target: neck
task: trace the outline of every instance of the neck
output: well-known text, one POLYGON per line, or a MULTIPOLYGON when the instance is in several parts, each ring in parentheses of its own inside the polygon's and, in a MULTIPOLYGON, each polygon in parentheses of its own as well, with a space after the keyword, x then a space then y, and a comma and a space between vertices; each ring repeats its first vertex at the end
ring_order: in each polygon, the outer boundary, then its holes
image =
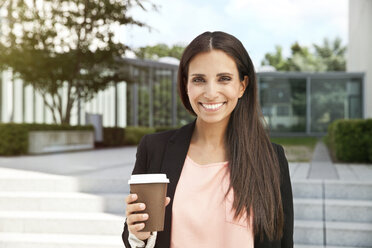
POLYGON ((228 123, 228 119, 227 121, 223 121, 216 123, 207 123, 202 121, 198 118, 197 118, 194 131, 193 133, 192 140, 193 143, 199 143, 200 145, 207 146, 219 147, 224 146, 225 140, 225 134, 228 123))

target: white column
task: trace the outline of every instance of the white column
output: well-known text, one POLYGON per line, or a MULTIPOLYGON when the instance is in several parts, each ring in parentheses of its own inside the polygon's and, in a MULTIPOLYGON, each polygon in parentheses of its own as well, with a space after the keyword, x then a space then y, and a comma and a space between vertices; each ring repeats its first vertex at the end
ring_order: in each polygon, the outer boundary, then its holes
POLYGON ((24 98, 25 104, 25 110, 24 108, 25 114, 25 118, 24 122, 27 123, 32 123, 33 121, 33 89, 31 85, 29 85, 25 87, 25 100, 24 98))
POLYGON ((127 84, 124 82, 122 82, 118 84, 118 127, 126 127, 126 88, 127 84))
POLYGON ((44 111, 44 104, 42 95, 37 91, 34 93, 36 93, 35 110, 35 122, 39 123, 43 123, 44 111))
POLYGON ((12 86, 13 88, 12 81, 12 75, 10 71, 9 70, 3 72, 2 93, 2 121, 6 123, 10 121, 10 119, 12 111, 12 86))
POLYGON ((365 118, 372 118, 372 97, 370 97, 372 90, 372 25, 372 0, 349 0, 349 39, 347 59, 347 71, 352 72, 365 72, 364 99, 364 112, 365 118))
POLYGON ((14 107, 13 105, 14 111, 14 119, 13 117, 14 122, 18 123, 22 123, 23 121, 23 100, 22 93, 23 87, 23 83, 21 80, 17 79, 16 79, 13 84, 14 90, 14 107))

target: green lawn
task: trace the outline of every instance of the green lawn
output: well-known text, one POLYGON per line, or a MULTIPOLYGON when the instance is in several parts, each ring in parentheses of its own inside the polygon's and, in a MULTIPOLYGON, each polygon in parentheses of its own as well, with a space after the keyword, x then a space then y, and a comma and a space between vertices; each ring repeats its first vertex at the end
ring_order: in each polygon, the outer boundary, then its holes
POLYGON ((318 138, 314 137, 273 137, 275 138, 271 138, 271 142, 279 144, 283 146, 288 161, 291 162, 309 162, 311 161, 313 152, 316 144, 318 140, 318 138))
POLYGON ((302 146, 306 146, 310 148, 314 148, 318 140, 318 138, 314 137, 273 137, 275 138, 270 138, 271 140, 271 142, 279 144, 285 146, 294 146, 298 145, 302 146))

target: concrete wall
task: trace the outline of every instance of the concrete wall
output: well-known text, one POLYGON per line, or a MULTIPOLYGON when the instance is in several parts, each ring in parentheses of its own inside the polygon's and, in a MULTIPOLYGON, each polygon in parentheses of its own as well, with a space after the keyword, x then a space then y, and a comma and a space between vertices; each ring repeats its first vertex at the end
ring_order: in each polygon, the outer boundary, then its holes
POLYGON ((76 131, 70 130, 72 131, 31 131, 29 134, 29 145, 28 152, 31 154, 37 154, 55 152, 70 151, 77 150, 94 149, 94 135, 93 131, 76 131))
POLYGON ((354 72, 365 72, 364 101, 364 118, 372 118, 372 42, 372 0, 349 0, 349 39, 347 61, 347 71, 354 72))

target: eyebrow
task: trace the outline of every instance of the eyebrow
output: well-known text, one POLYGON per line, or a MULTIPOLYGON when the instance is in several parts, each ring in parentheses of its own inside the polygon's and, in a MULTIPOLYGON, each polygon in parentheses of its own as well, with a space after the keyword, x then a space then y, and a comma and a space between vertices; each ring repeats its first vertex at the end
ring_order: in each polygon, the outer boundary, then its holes
MULTIPOLYGON (((233 76, 233 74, 226 72, 222 72, 224 73, 218 73, 216 76, 228 75, 233 76)), ((197 74, 193 74, 190 76, 205 76, 205 74, 195 73, 197 74)))

